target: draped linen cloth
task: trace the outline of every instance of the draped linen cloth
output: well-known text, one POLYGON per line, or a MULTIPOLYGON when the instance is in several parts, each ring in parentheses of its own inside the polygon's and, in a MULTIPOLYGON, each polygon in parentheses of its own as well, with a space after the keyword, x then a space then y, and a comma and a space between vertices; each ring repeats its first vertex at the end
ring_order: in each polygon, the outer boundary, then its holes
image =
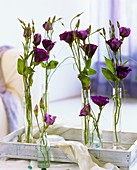
POLYGON ((6 88, 5 81, 3 74, 2 67, 1 63, 2 59, 3 56, 6 51, 11 49, 13 47, 7 46, 1 46, 0 49, 0 96, 2 99, 3 104, 4 104, 7 115, 8 123, 9 133, 13 131, 18 129, 19 128, 23 125, 21 121, 20 120, 20 111, 18 106, 20 105, 20 102, 16 96, 14 95, 6 88))

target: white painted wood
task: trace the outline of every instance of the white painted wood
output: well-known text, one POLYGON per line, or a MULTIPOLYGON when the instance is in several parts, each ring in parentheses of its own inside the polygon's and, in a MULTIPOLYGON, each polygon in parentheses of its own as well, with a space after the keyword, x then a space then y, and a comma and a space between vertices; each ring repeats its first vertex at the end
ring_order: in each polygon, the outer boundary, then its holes
MULTIPOLYGON (((110 162, 114 164, 115 165, 119 166, 124 170, 129 170, 129 167, 133 164, 137 157, 137 133, 123 132, 122 132, 121 136, 121 140, 123 145, 126 149, 116 150, 112 149, 112 132, 110 131, 103 131, 103 143, 105 147, 104 148, 100 148, 92 149, 94 148, 89 148, 89 153, 94 155, 98 160, 104 163, 110 162)), ((25 159, 31 159, 36 160, 37 158, 37 146, 36 144, 16 142, 14 141, 20 139, 20 135, 24 133, 24 128, 22 128, 4 137, 0 142, 0 157, 18 158, 25 159), (13 141, 15 142, 10 142, 13 141)), ((64 152, 57 145, 53 144, 51 146, 51 161, 68 162, 72 162, 64 152)), ((81 137, 81 129, 77 129, 71 128, 66 127, 61 136, 65 138, 63 139, 70 140, 76 140, 80 141, 81 137)), ((50 134, 53 134, 50 130, 50 134)), ((36 130, 35 133, 37 132, 36 130)))

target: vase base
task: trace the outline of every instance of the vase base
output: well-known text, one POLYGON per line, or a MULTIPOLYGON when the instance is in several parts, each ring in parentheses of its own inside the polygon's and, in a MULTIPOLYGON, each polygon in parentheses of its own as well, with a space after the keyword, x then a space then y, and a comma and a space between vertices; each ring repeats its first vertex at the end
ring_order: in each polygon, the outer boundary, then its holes
POLYGON ((96 143, 95 140, 93 144, 92 142, 90 145, 91 148, 103 148, 102 144, 101 143, 97 141, 96 143))
POLYGON ((50 163, 46 162, 48 163, 44 163, 43 161, 38 161, 37 167, 42 169, 43 170, 47 170, 45 169, 50 167, 50 163))

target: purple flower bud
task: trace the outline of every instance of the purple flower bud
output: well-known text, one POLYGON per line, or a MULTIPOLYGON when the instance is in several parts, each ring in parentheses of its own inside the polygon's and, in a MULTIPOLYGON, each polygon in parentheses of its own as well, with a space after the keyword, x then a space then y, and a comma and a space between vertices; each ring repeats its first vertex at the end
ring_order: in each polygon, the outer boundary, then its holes
POLYGON ((42 62, 48 60, 49 56, 48 52, 46 50, 38 48, 34 48, 34 58, 35 62, 39 62, 37 63, 42 62))
POLYGON ((132 69, 128 67, 122 66, 117 66, 116 69, 118 78, 122 79, 121 80, 125 78, 128 74, 131 70, 132 72, 132 69))
POLYGON ((44 39, 42 42, 43 46, 45 49, 46 50, 49 52, 54 46, 55 44, 55 42, 50 41, 52 40, 44 39))
POLYGON ((38 46, 40 44, 41 40, 41 34, 38 33, 34 35, 33 45, 34 44, 36 46, 38 46))
POLYGON ((55 121, 56 117, 57 116, 53 116, 47 113, 45 114, 44 115, 44 122, 49 125, 53 125, 55 121))
POLYGON ((65 31, 65 32, 59 35, 60 36, 60 40, 63 40, 71 45, 74 39, 73 35, 74 33, 74 31, 68 31, 70 32, 65 31))
POLYGON ((87 58, 92 58, 92 57, 94 54, 98 46, 97 46, 93 44, 85 44, 85 46, 82 46, 82 48, 87 56, 89 57, 87 58))
POLYGON ((82 40, 85 40, 87 38, 88 34, 88 29, 86 30, 76 31, 75 34, 76 32, 76 37, 82 40))
POLYGON ((124 38, 129 36, 131 31, 130 28, 122 27, 119 28, 120 34, 120 36, 124 38))
POLYGON ((100 96, 91 96, 92 101, 97 105, 100 107, 105 106, 108 102, 109 104, 109 98, 108 97, 100 96))
POLYGON ((46 22, 43 24, 43 28, 47 31, 54 29, 53 28, 51 23, 50 22, 46 22))
POLYGON ((86 105, 81 109, 79 117, 80 116, 86 116, 90 114, 90 105, 88 104, 86 105))
POLYGON ((113 52, 117 52, 120 47, 122 43, 122 40, 118 40, 117 38, 113 38, 105 42, 110 46, 110 47, 113 52))
POLYGON ((24 30, 23 36, 26 38, 30 39, 31 35, 31 31, 30 27, 26 27, 24 30))

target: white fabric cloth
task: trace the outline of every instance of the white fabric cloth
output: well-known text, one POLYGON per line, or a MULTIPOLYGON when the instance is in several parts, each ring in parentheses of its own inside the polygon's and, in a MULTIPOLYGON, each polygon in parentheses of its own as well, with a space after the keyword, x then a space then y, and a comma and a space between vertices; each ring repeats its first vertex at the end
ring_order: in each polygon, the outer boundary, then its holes
MULTIPOLYGON (((68 155, 66 156, 73 162, 77 164, 78 164, 80 170, 118 170, 120 169, 110 163, 106 163, 105 165, 101 164, 94 156, 89 154, 87 146, 83 145, 82 143, 77 141, 73 141, 61 140, 61 141, 54 142, 57 146, 61 148, 64 153, 68 155)), ((53 125, 49 127, 48 132, 49 135, 59 135, 64 137, 65 139, 66 133, 66 132, 70 130, 71 129, 70 125, 68 128, 67 126, 60 123, 56 124, 53 125)), ((34 133, 35 133, 34 137, 38 138, 39 134, 39 131, 36 130, 34 133)), ((72 134, 70 138, 72 138, 73 140, 75 133, 74 135, 72 134)))

